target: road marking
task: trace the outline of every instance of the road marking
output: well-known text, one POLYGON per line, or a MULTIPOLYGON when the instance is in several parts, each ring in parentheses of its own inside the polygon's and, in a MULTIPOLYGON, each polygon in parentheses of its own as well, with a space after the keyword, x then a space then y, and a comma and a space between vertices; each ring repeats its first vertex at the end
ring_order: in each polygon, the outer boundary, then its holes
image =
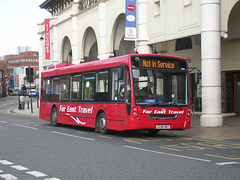
POLYGON ((88 140, 94 141, 96 139, 89 138, 78 136, 73 135, 59 132, 53 131, 51 132, 57 134, 61 135, 65 135, 66 136, 78 138, 88 140))
POLYGON ((218 165, 226 165, 239 164, 239 162, 224 162, 220 163, 215 163, 218 165))
POLYGON ((183 151, 181 150, 172 148, 164 147, 160 146, 159 148, 170 150, 175 151, 183 151))
POLYGON ((30 169, 20 165, 13 165, 15 166, 10 166, 13 168, 20 171, 24 171, 30 169))
POLYGON ((108 139, 112 137, 110 137, 101 135, 96 135, 99 137, 108 139))
POLYGON ((124 145, 124 147, 133 149, 138 150, 144 151, 147 152, 155 153, 165 155, 176 157, 188 159, 202 161, 207 162, 211 162, 211 160, 197 158, 186 156, 174 154, 166 153, 163 152, 150 150, 141 148, 135 147, 124 145))
POLYGON ((77 133, 82 134, 87 134, 89 133, 78 131, 76 131, 77 133))
POLYGON ((16 124, 13 125, 17 126, 30 129, 36 130, 38 129, 33 127, 27 126, 16 124))
POLYGON ((13 163, 9 161, 5 160, 0 160, 0 164, 5 165, 13 165, 13 163))
POLYGON ((28 171, 30 172, 26 172, 26 173, 34 176, 38 178, 39 177, 46 177, 47 175, 43 173, 36 171, 28 171))
POLYGON ((1 121, 0 122, 0 123, 4 123, 7 124, 9 122, 1 121))
POLYGON ((207 156, 215 157, 224 159, 233 160, 240 160, 240 158, 234 158, 221 156, 208 154, 204 154, 207 156))
POLYGON ((1 177, 5 180, 15 180, 19 179, 14 176, 10 174, 4 174, 0 175, 0 177, 1 177))
POLYGON ((46 178, 48 179, 43 179, 46 180, 62 180, 58 178, 46 178))
POLYGON ((4 171, 0 170, 0 174, 1 173, 4 171))

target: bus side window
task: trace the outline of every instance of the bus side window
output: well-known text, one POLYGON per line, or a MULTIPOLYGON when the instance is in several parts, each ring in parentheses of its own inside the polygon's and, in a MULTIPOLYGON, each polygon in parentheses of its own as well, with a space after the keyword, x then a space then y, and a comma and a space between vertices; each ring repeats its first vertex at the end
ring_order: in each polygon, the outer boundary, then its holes
POLYGON ((41 82, 41 100, 42 102, 47 101, 47 94, 45 93, 47 93, 46 89, 47 91, 47 83, 48 79, 44 78, 43 78, 41 82))
POLYGON ((54 78, 52 80, 52 86, 51 90, 52 88, 51 95, 51 100, 54 101, 59 101, 60 87, 60 78, 58 77, 54 78))
POLYGON ((83 97, 82 97, 84 101, 92 101, 94 100, 95 88, 94 89, 95 85, 95 74, 86 74, 85 76, 84 74, 83 83, 83 97))
POLYGON ((108 82, 109 78, 109 72, 107 71, 101 71, 97 73, 96 74, 96 92, 94 98, 95 101, 98 102, 109 102, 110 97, 109 94, 109 86, 108 82))
POLYGON ((71 90, 71 101, 81 101, 82 93, 82 75, 75 75, 72 77, 72 81, 71 86, 72 86, 71 90))
POLYGON ((60 98, 59 100, 64 101, 69 101, 70 99, 70 77, 68 76, 64 76, 60 78, 60 95, 59 99, 60 98))

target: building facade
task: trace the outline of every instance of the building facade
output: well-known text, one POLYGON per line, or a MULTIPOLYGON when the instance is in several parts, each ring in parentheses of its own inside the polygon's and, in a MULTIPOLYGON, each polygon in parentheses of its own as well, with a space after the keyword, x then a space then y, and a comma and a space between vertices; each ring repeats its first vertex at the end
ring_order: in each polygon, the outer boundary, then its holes
POLYGON ((8 82, 7 75, 7 62, 3 60, 5 59, 2 57, 0 57, 0 97, 5 97, 7 94, 7 82, 8 84, 7 80, 8 82))
MULTIPOLYGON (((39 70, 39 64, 38 66, 39 60, 39 55, 38 51, 29 51, 25 52, 20 52, 19 54, 13 55, 5 55, 4 58, 7 63, 7 75, 8 81, 9 91, 12 91, 14 89, 18 89, 20 90, 24 83, 27 88, 29 88, 30 87, 30 83, 28 83, 25 77, 26 75, 26 71, 25 69, 29 67, 33 68, 34 74, 37 75, 39 70)), ((39 81, 37 80, 38 81, 34 81, 31 85, 33 87, 38 87, 39 81), (37 82, 36 84, 34 83, 37 82)))
MULTIPOLYGON (((52 14, 50 21, 50 60, 45 59, 45 47, 44 40, 40 42, 39 62, 40 72, 48 65, 67 63, 71 63, 75 64, 127 54, 138 53, 159 53, 180 56, 188 59, 191 73, 192 102, 196 110, 201 112, 201 126, 221 126, 223 123, 223 113, 227 113, 240 114, 240 61, 238 57, 240 45, 240 4, 239 0, 156 0, 152 1, 146 0, 136 0, 136 6, 137 12, 136 16, 137 28, 137 37, 132 41, 125 38, 125 16, 126 12, 125 1, 121 0, 46 0, 39 7, 44 8, 52 14)), ((46 39, 44 22, 39 24, 39 38, 46 39)))

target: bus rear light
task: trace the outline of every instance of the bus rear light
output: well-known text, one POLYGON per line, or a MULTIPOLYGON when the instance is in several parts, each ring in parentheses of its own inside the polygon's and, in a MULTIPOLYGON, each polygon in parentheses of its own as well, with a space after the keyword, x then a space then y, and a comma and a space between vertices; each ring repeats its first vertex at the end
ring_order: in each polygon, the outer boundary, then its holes
POLYGON ((135 107, 133 107, 133 111, 136 111, 138 109, 135 107))

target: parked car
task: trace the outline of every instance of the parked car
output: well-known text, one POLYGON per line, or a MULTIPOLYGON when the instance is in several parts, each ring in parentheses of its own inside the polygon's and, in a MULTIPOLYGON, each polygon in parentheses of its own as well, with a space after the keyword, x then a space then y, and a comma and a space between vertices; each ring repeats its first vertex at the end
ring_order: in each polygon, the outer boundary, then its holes
POLYGON ((12 96, 18 96, 19 94, 19 90, 14 90, 9 94, 12 96))
POLYGON ((31 89, 29 92, 29 96, 36 96, 36 90, 35 89, 31 89))

